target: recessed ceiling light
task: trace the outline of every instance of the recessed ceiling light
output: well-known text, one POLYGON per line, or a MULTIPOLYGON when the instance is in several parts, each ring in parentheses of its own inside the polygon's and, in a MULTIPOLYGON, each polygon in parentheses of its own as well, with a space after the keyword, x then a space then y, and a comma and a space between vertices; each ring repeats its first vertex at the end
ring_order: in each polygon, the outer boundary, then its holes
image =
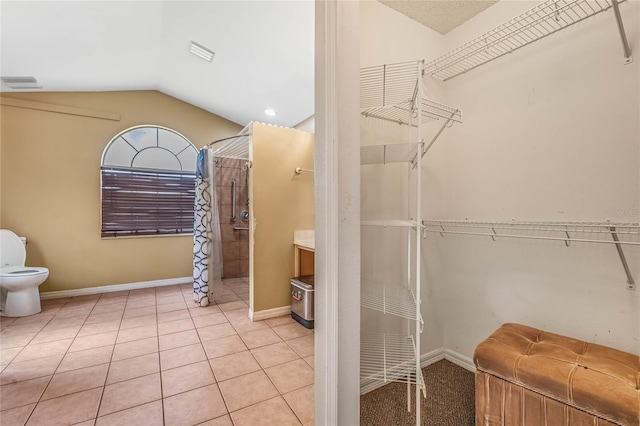
POLYGON ((264 110, 265 114, 269 116, 276 116, 277 114, 278 113, 274 110, 269 108, 264 110))
POLYGON ((193 41, 191 41, 190 47, 189 51, 193 54, 209 62, 211 62, 215 54, 213 51, 193 41))
POLYGON ((9 88, 14 89, 41 89, 42 87, 37 81, 35 77, 29 76, 6 76, 0 78, 9 88))

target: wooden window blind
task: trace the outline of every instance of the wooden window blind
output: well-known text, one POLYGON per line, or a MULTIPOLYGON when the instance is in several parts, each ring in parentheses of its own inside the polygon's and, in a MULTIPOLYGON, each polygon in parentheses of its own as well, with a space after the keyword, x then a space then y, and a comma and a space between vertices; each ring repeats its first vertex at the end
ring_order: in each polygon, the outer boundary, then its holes
POLYGON ((101 167, 102 189, 102 216, 101 237, 135 236, 193 234, 195 190, 195 173, 139 170, 127 168, 101 167))

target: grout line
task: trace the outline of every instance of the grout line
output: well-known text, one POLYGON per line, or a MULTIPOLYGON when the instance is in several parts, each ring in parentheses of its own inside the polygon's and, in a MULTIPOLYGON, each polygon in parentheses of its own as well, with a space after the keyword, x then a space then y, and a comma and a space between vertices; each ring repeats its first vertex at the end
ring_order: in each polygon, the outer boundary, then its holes
MULTIPOLYGON (((120 334, 122 324, 124 320, 124 315, 130 303, 131 291, 126 294, 127 297, 124 308, 120 315, 118 326, 116 333, 116 342, 112 345, 107 345, 95 347, 94 348, 82 349, 85 351, 95 349, 106 346, 112 346, 111 355, 109 359, 107 373, 105 376, 103 385, 88 389, 71 393, 66 395, 61 395, 60 397, 66 396, 95 389, 102 388, 102 391, 100 396, 100 400, 97 406, 97 410, 93 421, 97 420, 99 411, 103 401, 102 402, 107 385, 106 383, 111 369, 115 352, 115 346, 118 344, 117 339, 120 334)), ((92 314, 98 305, 99 301, 102 299, 104 294, 101 294, 95 301, 89 312, 86 316, 73 337, 71 343, 61 358, 61 359, 40 396, 38 400, 34 405, 34 407, 31 411, 27 420, 31 417, 36 408, 41 401, 42 397, 50 385, 53 378, 58 372, 60 365, 66 356, 70 353, 69 350, 76 340, 80 337, 85 337, 102 333, 96 333, 88 335, 79 336, 80 332, 85 325, 88 319, 92 314)), ((226 409, 226 414, 216 417, 217 418, 228 416, 233 423, 233 420, 229 408, 219 385, 221 382, 218 381, 211 365, 211 360, 206 353, 203 342, 198 332, 198 329, 195 325, 194 318, 190 310, 188 310, 190 320, 194 328, 193 329, 178 331, 166 334, 167 336, 192 330, 196 332, 197 339, 201 349, 205 355, 205 360, 208 364, 217 388, 221 395, 226 409)), ((283 393, 277 387, 260 363, 259 364, 251 351, 257 349, 268 346, 270 345, 263 345, 256 348, 250 349, 247 346, 247 350, 256 362, 260 369, 253 372, 242 374, 232 378, 222 381, 223 382, 241 377, 245 375, 254 373, 258 371, 262 371, 272 385, 278 392, 278 396, 257 402, 235 411, 238 411, 259 404, 268 400, 277 398, 279 396, 280 398, 284 399, 287 405, 299 421, 303 423, 296 413, 286 400, 283 393)), ((157 310, 158 292, 154 291, 155 305, 144 305, 146 306, 155 306, 157 342, 156 352, 158 359, 159 370, 158 372, 160 380, 160 390, 161 396, 160 401, 162 405, 163 415, 163 422, 164 420, 164 393, 162 387, 162 368, 160 358, 160 349, 159 341, 161 336, 159 334, 159 326, 158 317, 160 314, 157 310)), ((22 347, 18 353, 14 357, 5 368, 9 366, 15 359, 42 331, 46 327, 56 318, 58 312, 59 312, 68 304, 73 302, 73 298, 71 298, 64 303, 63 303, 60 309, 52 317, 48 319, 40 329, 35 333, 34 337, 29 340, 26 345, 22 347)), ((278 326, 272 326, 267 323, 268 328, 263 329, 266 330, 272 330, 272 332, 276 333, 281 340, 272 344, 278 344, 282 342, 287 343, 287 345, 297 356, 296 360, 301 359, 306 363, 301 355, 292 347, 288 343, 288 340, 283 339, 273 328, 278 326)), ((235 332, 234 335, 242 338, 240 334, 233 324, 233 323, 226 313, 235 311, 235 310, 225 311, 220 309, 219 313, 222 313, 227 320, 227 323, 231 325, 235 332)), ((153 400, 155 401, 150 401, 120 410, 108 414, 112 414, 154 402, 159 400, 153 400)), ((199 386, 176 394, 171 396, 178 395, 212 385, 207 383, 207 385, 199 386)), ((179 290, 184 300, 187 305, 187 309, 189 309, 188 302, 186 298, 185 293, 182 288, 182 286, 176 286, 179 290)), ((245 306, 236 310, 244 310, 249 309, 244 300, 232 289, 231 290, 234 294, 241 299, 245 306)), ((145 375, 113 383, 111 384, 121 383, 130 380, 152 375, 157 373, 150 373, 145 375)), ((173 368, 178 368, 202 362, 204 361, 197 361, 173 368)), ((115 303, 110 303, 99 305, 100 307, 119 304, 120 302, 115 303)), ((279 363, 269 367, 269 368, 282 365, 290 361, 284 361, 286 362, 279 363)), ((12 326, 15 321, 11 321, 13 322, 4 328, 3 331, 12 326)), ((173 290, 166 292, 161 292, 164 294, 174 294, 173 290)), ((124 343, 129 343, 146 339, 144 338, 124 343)), ((292 338, 294 339, 307 336, 307 334, 300 336, 292 338)), ((182 347, 189 346, 188 344, 171 349, 176 349, 182 347)), ((215 301, 211 306, 220 306, 215 301)), ((46 343, 50 343, 61 340, 66 340, 64 339, 59 339, 51 342, 43 342, 46 343)), ((136 357, 150 355, 151 354, 143 354, 141 355, 137 355, 136 357)), ((96 366, 80 367, 79 369, 85 368, 96 367, 96 366)), ((129 357, 119 361, 135 358, 135 357, 129 357)), ((78 368, 66 371, 67 372, 78 370, 78 368)), ((73 317, 61 318, 60 319, 74 318, 75 316, 71 316, 73 317)), ((227 303, 232 303, 237 301, 224 302, 227 303)), ((295 389, 288 392, 293 392, 298 389, 295 389)), ((112 312, 116 312, 119 310, 115 309, 112 312)), ((122 297, 122 295, 112 297, 122 297)), ((135 306, 135 302, 130 304, 135 306)), ((111 312, 101 312, 107 314, 111 312)), ((95 325, 100 323, 91 323, 95 325)), ((27 380, 35 379, 38 377, 29 379, 27 380)), ((186 317, 179 320, 187 319, 186 317)), ((231 336, 223 336, 227 338, 231 336)), ((74 351, 78 353, 82 351, 74 351)), ((289 325, 287 324, 279 324, 282 325, 289 325)), ((234 355, 235 354, 227 354, 229 355, 234 355)), ((173 312, 172 310, 167 312, 173 312)), ((136 318, 135 316, 130 318, 136 318)), ((109 320, 110 322, 115 320, 109 320)), ((260 321, 265 323, 265 321, 260 321)), ((168 369, 167 371, 172 369, 168 369)))
POLYGON ((160 386, 160 397, 162 413, 163 425, 166 423, 165 415, 164 402, 163 378, 162 371, 163 371, 162 367, 162 363, 160 353, 160 341, 159 328, 157 306, 157 290, 155 293, 154 291, 156 302, 155 308, 156 312, 156 324, 157 346, 158 362, 160 386))
MULTIPOLYGON (((145 405, 150 404, 157 401, 160 401, 161 403, 162 408, 164 408, 162 402, 162 398, 158 399, 156 399, 139 404, 126 408, 119 410, 111 412, 102 416, 98 416, 96 412, 96 416, 93 420, 97 422, 97 418, 102 418, 131 409, 145 405)), ((162 409, 163 413, 163 425, 164 423, 164 409, 162 409)), ((145 376, 140 376, 143 377, 145 376)))
MULTIPOLYGON (((233 423, 230 413, 228 405, 223 393, 219 385, 219 382, 211 364, 211 360, 209 359, 207 351, 204 347, 204 343, 201 338, 194 323, 194 329, 196 330, 196 334, 198 338, 198 342, 199 342, 205 355, 206 361, 212 374, 217 389, 219 393, 223 403, 225 407, 226 414, 233 423)), ((191 320, 194 320, 190 313, 191 320)))
MULTIPOLYGON (((284 395, 283 393, 282 398, 285 402, 291 411, 300 423, 302 425, 304 425, 304 423, 300 417, 289 403, 285 397, 284 399, 284 395)), ((315 405, 315 400, 314 402, 314 407, 315 405)), ((302 389, 301 387, 300 389, 302 389)))
MULTIPOLYGON (((51 383, 57 372, 62 362, 68 353, 76 338, 78 334, 82 328, 91 312, 95 306, 95 304, 87 315, 85 319, 74 336, 69 346, 61 358, 49 379, 47 384, 38 398, 38 400, 35 404, 33 409, 30 413, 25 422, 26 425, 42 400, 42 397, 51 384, 51 383)), ((61 311, 70 301, 65 302, 62 307, 56 313, 45 325, 31 340, 35 339, 44 328, 57 316, 57 313, 61 311)), ((27 347, 26 344, 23 349, 27 347)))
MULTIPOLYGON (((113 346, 109 360, 109 364, 107 368, 107 372, 105 375, 100 396, 96 409, 94 420, 95 425, 95 419, 97 419, 106 387, 106 382, 108 378, 111 367, 111 362, 113 357, 113 353, 115 349, 115 340, 113 346)), ((98 301, 103 296, 100 296, 91 310, 87 316, 87 317, 76 334, 76 339, 80 331, 86 324, 86 322, 98 303, 98 301)), ((116 342, 122 320, 122 316, 118 325, 118 330, 116 333, 116 342)), ((69 352, 67 351, 61 361, 61 363, 69 352)), ((74 340, 69 347, 70 348, 75 341, 75 337, 74 340)), ((60 365, 57 366, 56 373, 57 371, 60 365)), ((74 371, 73 369, 68 371, 74 371)), ((94 347, 90 349, 95 349, 94 347)), ((86 366, 82 368, 87 368, 86 366)))
MULTIPOLYGON (((24 421, 24 425, 26 425, 31 417, 37 406, 39 402, 39 399, 38 401, 34 403, 30 403, 33 404, 34 404, 32 409, 27 417, 28 418, 24 421)), ((14 407, 17 408, 21 408, 19 407, 14 407)), ((30 405, 30 404, 26 404, 26 405, 30 405)), ((44 394, 44 391, 43 392, 44 394)))

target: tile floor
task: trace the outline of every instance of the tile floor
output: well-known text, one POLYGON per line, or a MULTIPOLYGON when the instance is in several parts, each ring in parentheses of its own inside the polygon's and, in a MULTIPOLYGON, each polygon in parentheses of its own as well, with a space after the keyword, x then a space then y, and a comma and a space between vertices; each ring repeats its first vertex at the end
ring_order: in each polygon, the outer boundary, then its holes
POLYGON ((22 318, 0 318, 0 422, 2 426, 21 425, 238 425, 314 425, 314 334, 286 316, 255 322, 248 320, 248 283, 246 279, 228 279, 217 293, 217 304, 202 308, 193 305, 191 285, 171 286, 43 301, 41 314, 22 318))

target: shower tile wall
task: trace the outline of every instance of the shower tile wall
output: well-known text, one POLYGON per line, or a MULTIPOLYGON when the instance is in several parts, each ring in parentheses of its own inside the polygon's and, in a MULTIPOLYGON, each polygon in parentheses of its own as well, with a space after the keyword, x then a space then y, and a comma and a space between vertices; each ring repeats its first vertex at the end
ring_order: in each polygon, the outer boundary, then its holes
POLYGON ((241 221, 241 212, 248 209, 247 203, 248 191, 246 177, 247 171, 243 169, 247 161, 224 158, 219 158, 216 168, 215 177, 220 219, 223 259, 223 278, 247 277, 249 273, 249 231, 234 231, 234 226, 249 228, 249 223, 241 221), (232 179, 236 179, 236 222, 231 221, 232 207, 232 179))

